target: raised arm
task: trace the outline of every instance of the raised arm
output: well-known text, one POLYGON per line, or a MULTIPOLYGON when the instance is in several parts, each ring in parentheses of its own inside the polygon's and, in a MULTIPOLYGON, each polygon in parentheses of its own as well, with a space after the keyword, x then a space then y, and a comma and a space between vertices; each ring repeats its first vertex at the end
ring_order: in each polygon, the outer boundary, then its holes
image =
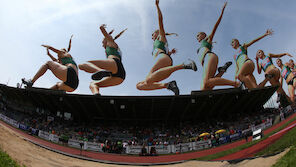
POLYGON ((48 45, 40 45, 46 48, 51 50, 56 53, 59 54, 61 53, 61 51, 48 45))
POLYGON ((208 42, 211 43, 212 43, 213 38, 218 27, 222 19, 226 5, 227 5, 227 2, 225 2, 221 12, 220 16, 217 21, 211 33, 208 38, 208 42))
POLYGON ((271 29, 267 29, 266 33, 263 35, 257 38, 246 44, 244 44, 244 46, 246 49, 253 44, 258 41, 269 35, 272 35, 273 34, 273 30, 271 29))
POLYGON ((57 62, 58 60, 50 54, 49 49, 48 47, 47 49, 47 54, 52 60, 57 62))
POLYGON ((113 39, 109 34, 109 32, 108 34, 105 28, 107 26, 104 24, 103 23, 100 27, 100 29, 105 38, 109 41, 113 41, 113 39))
POLYGON ((291 54, 287 53, 275 54, 269 53, 269 56, 272 58, 280 58, 286 55, 290 57, 293 57, 291 54))
POLYGON ((71 48, 71 43, 73 35, 72 34, 69 41, 68 52, 70 52, 71 48))
POLYGON ((166 42, 165 32, 164 29, 163 22, 163 18, 162 13, 159 7, 159 0, 156 0, 155 3, 157 8, 158 14, 159 27, 159 31, 161 38, 162 41, 165 42, 166 42))
POLYGON ((128 28, 125 29, 119 33, 119 34, 114 37, 114 40, 118 39, 127 29, 128 28))

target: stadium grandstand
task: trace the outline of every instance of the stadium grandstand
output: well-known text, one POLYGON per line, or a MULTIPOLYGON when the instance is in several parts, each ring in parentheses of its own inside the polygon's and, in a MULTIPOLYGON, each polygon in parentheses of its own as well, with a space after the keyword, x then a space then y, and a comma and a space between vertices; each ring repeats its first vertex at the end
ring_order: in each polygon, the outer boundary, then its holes
POLYGON ((68 94, 61 91, 56 91, 38 88, 26 89, 10 87, 5 85, 0 85, 1 101, 1 119, 31 134, 53 142, 92 151, 126 154, 153 155, 192 151, 211 147, 234 141, 246 137, 251 136, 253 130, 267 128, 280 119, 280 114, 289 114, 288 111, 283 112, 279 109, 263 107, 275 92, 276 87, 267 87, 259 89, 250 90, 232 89, 223 89, 211 91, 193 91, 191 95, 171 96, 96 96, 90 95, 68 94))

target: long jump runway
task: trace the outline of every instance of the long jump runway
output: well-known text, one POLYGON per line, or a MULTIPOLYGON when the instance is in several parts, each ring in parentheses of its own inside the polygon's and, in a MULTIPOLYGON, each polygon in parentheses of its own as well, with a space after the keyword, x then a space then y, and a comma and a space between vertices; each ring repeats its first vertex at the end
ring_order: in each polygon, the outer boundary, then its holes
MULTIPOLYGON (((30 135, 20 130, 10 126, 0 120, 0 124, 9 128, 20 134, 27 140, 35 144, 45 148, 62 154, 81 159, 105 163, 118 164, 141 165, 154 165, 169 164, 180 163, 188 160, 205 156, 213 154, 234 148, 246 143, 244 139, 232 143, 209 149, 195 152, 162 156, 146 157, 133 156, 102 153, 86 151, 82 151, 82 156, 80 156, 80 150, 64 146, 58 145, 30 135)), ((248 158, 252 156, 257 152, 263 149, 269 145, 273 143, 281 137, 291 129, 296 126, 296 120, 291 123, 283 130, 251 147, 236 153, 228 155, 216 160, 230 160, 248 158)), ((265 135, 276 129, 284 124, 296 116, 296 113, 287 119, 279 123, 264 131, 265 135)))

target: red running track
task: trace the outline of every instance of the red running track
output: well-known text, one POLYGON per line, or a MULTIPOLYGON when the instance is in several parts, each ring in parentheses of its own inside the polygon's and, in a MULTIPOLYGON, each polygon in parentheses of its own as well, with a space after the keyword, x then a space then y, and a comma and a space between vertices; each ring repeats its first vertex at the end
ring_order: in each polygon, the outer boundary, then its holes
MULTIPOLYGON (((201 157, 213 154, 234 148, 246 143, 245 140, 241 140, 229 144, 223 145, 218 147, 205 150, 188 153, 169 155, 150 157, 143 157, 135 156, 121 155, 95 152, 83 151, 82 155, 86 157, 104 162, 111 163, 116 163, 139 164, 152 164, 169 163, 180 162, 201 157)), ((68 154, 78 156, 80 155, 80 150, 64 146, 58 145, 36 137, 27 134, 20 130, 8 125, 0 120, 0 124, 1 124, 15 131, 34 143, 68 154)), ((267 134, 279 127, 290 120, 296 116, 296 112, 286 120, 279 123, 264 131, 264 134, 267 134)), ((282 135, 278 137, 271 141, 267 142, 265 146, 271 143, 270 142, 274 141, 283 135, 285 133, 281 133, 282 135)), ((254 153, 253 151, 252 154, 242 154, 245 155, 253 155, 254 153)), ((242 155, 237 157, 243 157, 242 155)))

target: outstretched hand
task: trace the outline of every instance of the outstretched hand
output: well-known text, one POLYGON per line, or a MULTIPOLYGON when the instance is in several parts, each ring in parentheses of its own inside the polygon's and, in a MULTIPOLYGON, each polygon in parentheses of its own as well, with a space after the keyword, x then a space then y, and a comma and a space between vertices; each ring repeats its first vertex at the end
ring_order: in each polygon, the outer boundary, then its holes
POLYGON ((178 49, 174 48, 171 50, 171 54, 176 54, 177 50, 178 49))
POLYGON ((155 3, 158 7, 159 4, 159 0, 156 0, 155 3))
POLYGON ((71 40, 73 37, 73 33, 70 38, 71 40))
POLYGON ((224 4, 223 8, 221 9, 224 10, 227 5, 227 0, 224 4))
POLYGON ((274 31, 271 29, 267 29, 266 33, 264 34, 267 35, 272 35, 274 31))
POLYGON ((50 46, 48 45, 41 44, 43 45, 40 45, 48 49, 50 46))
POLYGON ((106 28, 106 24, 103 24, 99 27, 102 28, 106 28))

